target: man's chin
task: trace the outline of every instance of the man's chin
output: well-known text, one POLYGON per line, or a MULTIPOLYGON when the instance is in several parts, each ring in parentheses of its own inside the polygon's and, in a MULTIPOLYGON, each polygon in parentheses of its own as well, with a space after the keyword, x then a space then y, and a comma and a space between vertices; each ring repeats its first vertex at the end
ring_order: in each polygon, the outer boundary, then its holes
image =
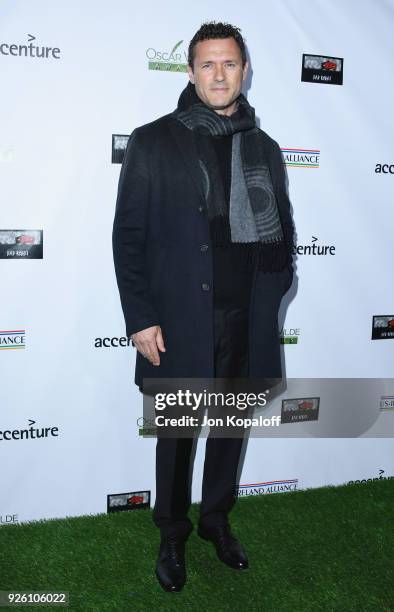
POLYGON ((231 106, 235 101, 237 99, 232 99, 227 102, 220 103, 214 102, 208 102, 208 106, 213 110, 224 110, 231 106))

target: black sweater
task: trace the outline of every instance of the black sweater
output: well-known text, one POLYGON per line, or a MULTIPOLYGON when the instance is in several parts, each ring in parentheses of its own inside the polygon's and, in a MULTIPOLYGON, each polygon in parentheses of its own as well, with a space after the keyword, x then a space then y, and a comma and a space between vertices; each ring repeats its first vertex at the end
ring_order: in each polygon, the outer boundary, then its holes
MULTIPOLYGON (((239 247, 235 242, 227 246, 213 246, 213 266, 214 304, 218 306, 248 307, 253 278, 253 269, 241 264, 240 252, 239 247)), ((231 180, 231 159, 232 135, 227 136, 212 136, 211 140, 217 155, 220 173, 222 177, 225 199, 228 209, 229 207, 231 180)))

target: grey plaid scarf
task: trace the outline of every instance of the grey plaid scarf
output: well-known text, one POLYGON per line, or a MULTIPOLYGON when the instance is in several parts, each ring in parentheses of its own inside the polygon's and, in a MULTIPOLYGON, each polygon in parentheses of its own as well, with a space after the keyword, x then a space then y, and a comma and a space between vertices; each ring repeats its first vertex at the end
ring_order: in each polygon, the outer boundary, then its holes
POLYGON ((202 174, 210 224, 210 232, 214 246, 224 246, 233 243, 238 243, 248 262, 253 264, 257 256, 259 268, 265 271, 281 270, 286 264, 287 254, 282 227, 269 169, 265 158, 262 135, 255 122, 255 112, 242 93, 238 98, 238 109, 230 116, 219 115, 202 102, 195 92, 195 87, 190 81, 180 96, 177 109, 174 113, 175 117, 194 133, 202 174), (211 143, 211 137, 232 135, 231 175, 230 203, 228 208, 224 195, 224 191, 215 152, 211 143))

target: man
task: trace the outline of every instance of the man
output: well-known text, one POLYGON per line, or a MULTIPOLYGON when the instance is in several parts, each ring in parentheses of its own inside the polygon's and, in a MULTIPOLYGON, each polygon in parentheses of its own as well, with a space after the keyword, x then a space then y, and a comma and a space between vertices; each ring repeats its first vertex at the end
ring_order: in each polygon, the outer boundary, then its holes
MULTIPOLYGON (((127 335, 137 349, 135 382, 143 392, 143 383, 155 378, 260 378, 281 377, 278 311, 282 298, 292 283, 293 226, 285 184, 283 161, 279 145, 255 125, 254 110, 240 91, 249 69, 244 42, 239 29, 226 23, 204 23, 190 42, 188 60, 189 83, 181 94, 176 111, 134 130, 129 140, 120 175, 113 234, 114 261, 127 335)), ((155 575, 166 591, 180 591, 186 582, 185 543, 193 527, 187 515, 190 502, 189 472, 193 438, 158 438, 156 450, 156 501, 152 518, 162 533, 155 575)), ((243 438, 218 438, 211 436, 207 438, 198 534, 213 543, 220 561, 235 569, 247 569, 248 561, 245 551, 230 529, 228 515, 235 499, 235 485, 243 438)))

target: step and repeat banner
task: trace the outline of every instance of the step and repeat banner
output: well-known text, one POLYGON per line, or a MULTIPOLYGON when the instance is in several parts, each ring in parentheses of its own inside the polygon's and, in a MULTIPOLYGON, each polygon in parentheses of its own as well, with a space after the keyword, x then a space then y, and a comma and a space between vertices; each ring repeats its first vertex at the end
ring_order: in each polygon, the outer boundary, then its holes
MULTIPOLYGON (((378 478, 393 478, 394 389, 384 381, 394 375, 394 295, 392 267, 394 167, 392 105, 394 90, 392 79, 394 1, 336 0, 327 3, 302 0, 253 0, 243 4, 230 0, 222 10, 214 10, 211 2, 138 5, 122 0, 113 5, 103 1, 33 2, 4 0, 0 7, 0 207, 0 267, 1 281, 0 338, 1 403, 0 420, 0 524, 151 507, 155 496, 155 439, 143 436, 153 427, 143 416, 142 395, 134 384, 135 350, 127 340, 113 265, 111 237, 119 172, 128 137, 134 128, 173 111, 187 82, 186 61, 189 41, 204 20, 226 21, 241 28, 247 44, 251 70, 243 91, 255 108, 260 127, 278 141, 283 153, 296 232, 295 280, 282 303, 279 324, 285 373, 291 379, 375 379, 367 400, 376 417, 357 429, 335 427, 325 436, 313 427, 324 415, 324 403, 315 387, 307 393, 297 393, 282 409, 283 435, 250 439, 240 478, 239 495, 261 495, 378 478)), ((193 500, 199 502, 205 439, 199 440, 194 469, 193 500)), ((345 413, 351 403, 354 420, 360 392, 336 395, 335 414, 345 413)))

